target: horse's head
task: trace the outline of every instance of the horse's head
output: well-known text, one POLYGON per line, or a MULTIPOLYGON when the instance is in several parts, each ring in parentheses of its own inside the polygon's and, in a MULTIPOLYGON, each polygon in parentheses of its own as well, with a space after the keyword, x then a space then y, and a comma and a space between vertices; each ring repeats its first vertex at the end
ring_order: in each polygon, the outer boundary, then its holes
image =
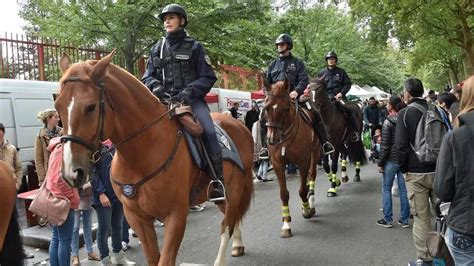
POLYGON ((326 89, 324 82, 324 78, 316 78, 311 81, 312 82, 308 85, 309 87, 310 92, 312 92, 312 99, 313 103, 318 107, 316 108, 321 108, 323 105, 323 101, 327 101, 328 97, 326 89))
POLYGON ((113 129, 109 122, 114 119, 113 111, 105 91, 104 80, 107 69, 116 50, 99 61, 89 61, 72 64, 70 58, 65 53, 61 58, 60 65, 63 75, 60 81, 60 90, 54 106, 62 118, 65 135, 61 139, 64 146, 64 151, 62 165, 62 178, 72 187, 80 187, 86 183, 89 179, 91 164, 100 146, 101 140, 106 140, 111 134, 113 129))
POLYGON ((266 126, 268 127, 267 134, 267 139, 269 144, 274 145, 282 140, 282 129, 284 121, 289 122, 289 110, 291 103, 289 92, 289 86, 288 79, 284 81, 279 81, 271 85, 271 87, 267 89, 267 95, 265 99, 265 103, 264 107, 266 112, 267 120, 266 126))

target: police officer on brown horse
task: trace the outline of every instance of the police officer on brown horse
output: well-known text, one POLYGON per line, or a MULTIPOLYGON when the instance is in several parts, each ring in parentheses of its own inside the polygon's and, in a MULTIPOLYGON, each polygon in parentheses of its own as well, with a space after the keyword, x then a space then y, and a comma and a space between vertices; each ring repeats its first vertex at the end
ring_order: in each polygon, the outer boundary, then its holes
POLYGON ((223 183, 223 171, 221 150, 207 104, 204 99, 205 95, 209 92, 216 80, 210 61, 202 45, 192 37, 188 36, 185 30, 188 21, 186 11, 181 5, 171 4, 165 7, 158 16, 163 22, 166 32, 166 37, 162 38, 152 49, 142 81, 152 91, 154 95, 163 100, 169 95, 190 106, 196 118, 201 124, 204 130, 203 138, 210 156, 216 177, 210 177, 216 179, 212 181, 213 188, 210 192, 209 201, 219 203, 225 199, 223 183))
POLYGON ((351 136, 351 141, 355 142, 359 140, 359 132, 358 132, 355 114, 346 104, 345 96, 350 89, 352 84, 350 79, 345 70, 336 66, 338 59, 336 52, 330 51, 325 56, 325 60, 328 66, 319 73, 318 77, 323 79, 328 96, 335 99, 339 106, 346 114, 353 130, 351 136))
MULTIPOLYGON (((304 93, 304 91, 309 83, 309 78, 302 61, 292 55, 291 50, 293 47, 293 42, 291 36, 287 34, 282 34, 276 39, 275 44, 279 53, 279 57, 274 60, 269 64, 266 76, 266 80, 267 84, 273 84, 278 81, 288 79, 290 86, 290 98, 296 99, 304 93)), ((313 128, 321 143, 323 148, 323 153, 328 154, 334 152, 334 147, 328 140, 326 128, 322 120, 320 112, 315 108, 311 108, 310 111, 314 114, 313 128)), ((262 116, 261 127, 262 135, 266 136, 266 129, 264 116, 262 116)))

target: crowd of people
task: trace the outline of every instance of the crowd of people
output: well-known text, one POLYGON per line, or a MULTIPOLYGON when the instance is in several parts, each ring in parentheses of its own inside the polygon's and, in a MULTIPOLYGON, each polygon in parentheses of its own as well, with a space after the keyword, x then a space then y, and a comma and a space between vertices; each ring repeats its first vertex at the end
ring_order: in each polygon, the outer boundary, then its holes
MULTIPOLYGON (((426 241, 427 233, 432 230, 431 206, 438 200, 451 203, 447 221, 448 228, 445 235, 445 239, 455 263, 459 265, 474 265, 474 169, 470 160, 474 155, 474 144, 471 140, 474 135, 474 75, 464 82, 463 86, 437 95, 432 91, 424 98, 424 86, 418 78, 410 78, 405 81, 403 97, 391 96, 386 105, 379 106, 375 98, 371 97, 363 111, 364 127, 373 131, 373 142, 377 156, 377 165, 382 178, 383 217, 375 223, 386 228, 393 227, 392 189, 394 182, 398 186, 401 210, 397 223, 403 228, 410 228, 409 216, 413 216, 414 221, 412 230, 418 265, 432 265, 433 259, 427 250, 426 241), (430 109, 442 124, 443 134, 437 136, 442 142, 437 159, 425 162, 419 155, 426 155, 415 144, 419 138, 419 124, 424 122, 430 109)), ((129 248, 129 227, 125 218, 122 205, 112 188, 109 169, 114 152, 113 144, 109 141, 103 142, 100 151, 100 159, 93 164, 91 181, 80 189, 70 188, 61 177, 61 161, 63 149, 60 139, 62 132, 59 115, 53 108, 39 112, 38 119, 44 124, 35 139, 35 163, 40 185, 47 187, 53 194, 68 198, 71 203, 71 209, 64 223, 60 225, 51 225, 51 242, 49 253, 51 265, 79 265, 79 227, 82 220, 87 259, 105 264, 136 264, 126 259, 124 251, 129 248), (94 250, 92 236, 92 209, 96 214, 98 223, 97 238, 98 255, 94 250), (109 231, 111 236, 111 253, 108 244, 109 231)), ((215 174, 212 178, 212 185, 209 201, 218 203, 225 199, 221 151, 204 97, 216 80, 210 61, 202 45, 185 32, 188 17, 183 7, 173 4, 165 7, 159 16, 167 33, 152 49, 142 81, 161 100, 173 98, 191 106, 197 119, 203 125, 205 142, 215 174), (176 61, 172 55, 191 55, 176 61)), ((303 62, 292 55, 293 41, 289 35, 281 34, 275 43, 279 56, 269 64, 265 79, 268 84, 287 79, 290 84, 289 98, 297 99, 304 94, 310 80, 303 62)), ((339 57, 332 51, 325 55, 327 67, 320 72, 319 77, 324 82, 329 96, 339 103, 338 107, 345 111, 351 125, 350 141, 358 141, 359 135, 354 115, 345 107, 346 95, 352 83, 344 70, 336 65, 339 57)), ((270 156, 266 144, 266 118, 264 110, 254 104, 245 117, 245 124, 253 136, 255 144, 256 179, 266 182, 272 180, 267 174, 270 163, 270 156)), ((5 127, 0 122, 0 159, 8 163, 19 188, 22 180, 22 171, 17 149, 5 139, 5 127)), ((310 108, 314 118, 313 127, 321 142, 323 152, 327 154, 334 151, 320 113, 316 108, 310 108)), ((229 111, 234 118, 238 118, 238 102, 229 111)), ((288 165, 289 173, 296 171, 295 166, 288 165)), ((190 210, 202 210, 204 206, 193 206, 190 210)))

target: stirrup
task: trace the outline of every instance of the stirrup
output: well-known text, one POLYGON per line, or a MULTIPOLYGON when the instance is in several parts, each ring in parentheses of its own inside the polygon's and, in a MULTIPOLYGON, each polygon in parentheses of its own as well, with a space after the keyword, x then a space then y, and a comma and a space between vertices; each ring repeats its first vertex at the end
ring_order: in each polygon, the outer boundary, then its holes
POLYGON ((222 203, 226 198, 226 194, 225 189, 223 183, 219 180, 211 180, 211 181, 208 186, 207 193, 209 203, 210 202, 217 203, 215 204, 222 203), (214 188, 214 183, 217 183, 217 186, 221 188, 222 188, 222 193, 223 195, 218 197, 212 198, 211 199, 211 194, 215 189, 219 189, 218 188, 214 188))
POLYGON ((323 149, 324 154, 327 155, 332 153, 336 151, 335 150, 333 146, 330 142, 326 141, 323 145, 322 147, 323 149))

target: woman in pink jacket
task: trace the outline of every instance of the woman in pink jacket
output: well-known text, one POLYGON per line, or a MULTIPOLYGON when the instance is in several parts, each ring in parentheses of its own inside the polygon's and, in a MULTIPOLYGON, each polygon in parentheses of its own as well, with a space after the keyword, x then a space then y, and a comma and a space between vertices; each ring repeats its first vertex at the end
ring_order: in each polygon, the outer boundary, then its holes
POLYGON ((50 266, 63 266, 70 265, 71 248, 73 227, 74 225, 74 209, 78 208, 80 200, 77 189, 69 187, 67 183, 61 178, 61 171, 63 148, 59 137, 51 138, 48 149, 51 153, 49 160, 49 164, 46 176, 46 187, 54 196, 65 197, 69 199, 71 203, 71 209, 65 222, 61 226, 51 225, 52 231, 51 241, 49 249, 50 266))

